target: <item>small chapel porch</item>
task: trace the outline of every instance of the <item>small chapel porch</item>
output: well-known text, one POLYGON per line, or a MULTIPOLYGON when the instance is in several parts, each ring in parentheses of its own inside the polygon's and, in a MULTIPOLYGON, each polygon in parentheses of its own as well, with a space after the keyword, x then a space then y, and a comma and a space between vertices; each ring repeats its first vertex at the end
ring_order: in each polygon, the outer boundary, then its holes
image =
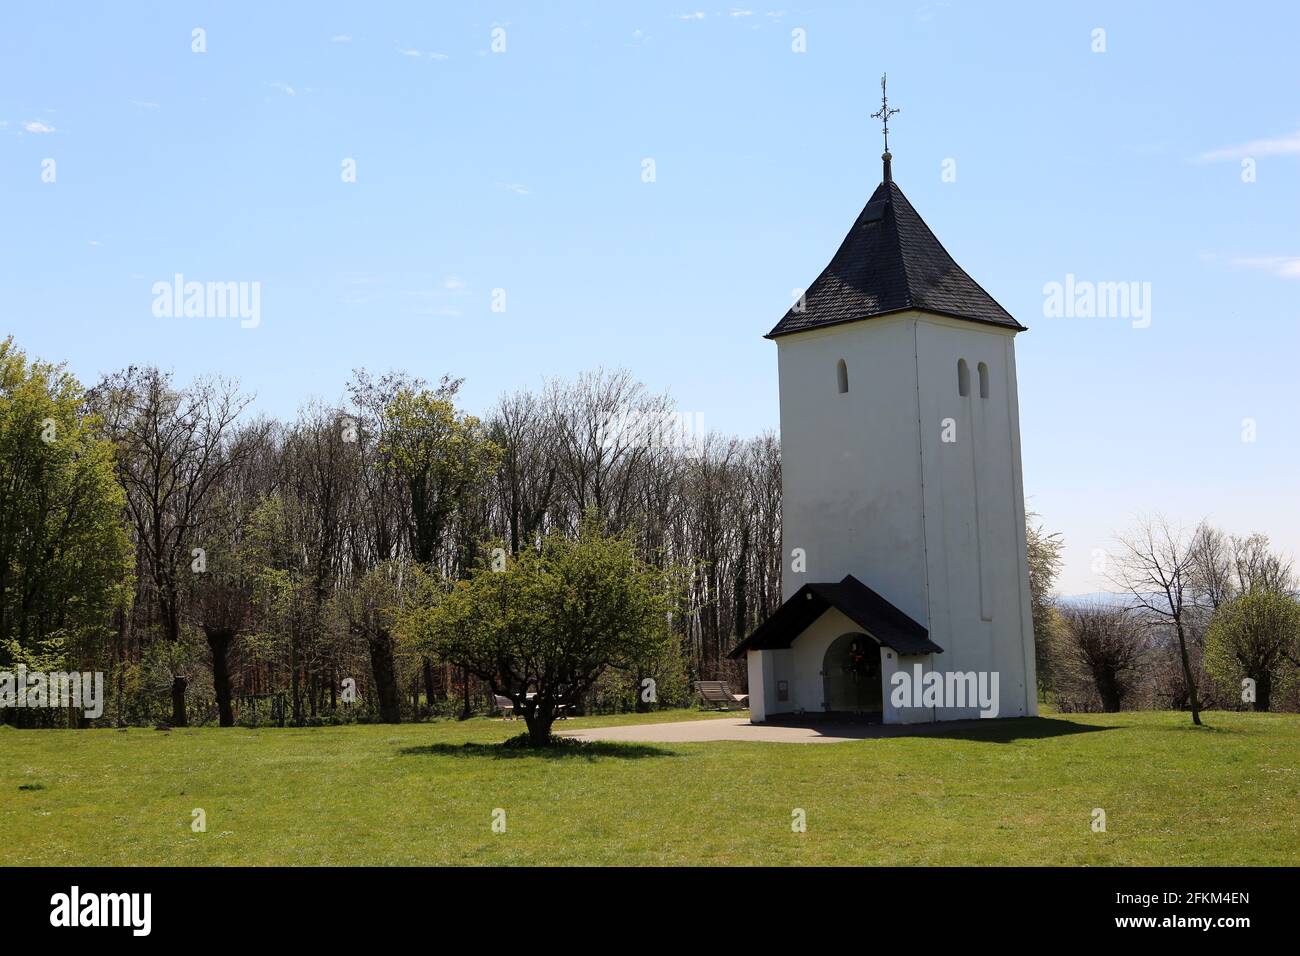
POLYGON ((927 629, 849 574, 838 583, 811 583, 802 587, 729 654, 730 658, 747 660, 751 723, 817 719, 841 722, 908 723, 935 720, 932 708, 894 708, 888 694, 893 673, 919 662, 928 669, 932 656, 943 650, 930 640, 927 629))

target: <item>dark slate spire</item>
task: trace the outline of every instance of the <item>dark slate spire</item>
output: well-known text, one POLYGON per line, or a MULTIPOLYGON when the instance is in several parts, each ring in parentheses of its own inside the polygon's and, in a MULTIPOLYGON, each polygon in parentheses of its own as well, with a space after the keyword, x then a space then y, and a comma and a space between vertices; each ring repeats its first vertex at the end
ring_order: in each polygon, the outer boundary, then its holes
POLYGON ((915 310, 1022 331, 1026 329, 956 264, 893 181, 888 150, 883 156, 885 180, 878 186, 831 261, 799 301, 768 334, 767 338, 911 310, 915 310))
POLYGON ((884 140, 883 179, 831 261, 801 299, 766 336, 771 337, 909 310, 923 311, 1022 331, 1023 327, 954 262, 893 181, 888 121, 901 110, 888 106, 886 75, 881 75, 882 105, 871 117, 881 120, 884 140))

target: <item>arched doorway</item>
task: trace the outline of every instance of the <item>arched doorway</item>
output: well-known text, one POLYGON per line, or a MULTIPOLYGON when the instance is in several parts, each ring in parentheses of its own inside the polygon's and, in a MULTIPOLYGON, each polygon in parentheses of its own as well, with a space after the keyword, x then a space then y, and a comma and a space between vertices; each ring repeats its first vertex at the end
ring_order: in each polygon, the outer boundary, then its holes
POLYGON ((882 677, 879 644, 864 633, 847 633, 834 640, 825 653, 822 672, 824 684, 824 708, 828 711, 869 715, 882 713, 882 677))

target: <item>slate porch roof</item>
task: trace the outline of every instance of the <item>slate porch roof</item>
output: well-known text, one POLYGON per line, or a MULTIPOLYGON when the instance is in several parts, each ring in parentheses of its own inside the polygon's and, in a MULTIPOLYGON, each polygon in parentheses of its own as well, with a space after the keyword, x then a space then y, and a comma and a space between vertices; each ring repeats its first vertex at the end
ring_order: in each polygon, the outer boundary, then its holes
POLYGON ((803 312, 792 307, 768 334, 768 338, 909 310, 917 310, 1022 331, 1026 329, 956 264, 891 178, 880 183, 829 264, 805 292, 803 312))
POLYGON ((942 652, 942 648, 930 641, 926 628, 851 575, 846 575, 839 583, 810 583, 803 586, 728 654, 731 659, 742 658, 748 650, 787 648, 828 608, 835 607, 875 639, 899 653, 912 655, 942 652))

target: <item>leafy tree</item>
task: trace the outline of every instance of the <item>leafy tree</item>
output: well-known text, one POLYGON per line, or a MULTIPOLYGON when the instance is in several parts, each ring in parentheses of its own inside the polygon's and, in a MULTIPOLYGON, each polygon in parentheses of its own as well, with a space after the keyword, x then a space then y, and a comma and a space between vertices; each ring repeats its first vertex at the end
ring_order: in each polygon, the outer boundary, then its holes
POLYGON ((84 394, 76 379, 61 367, 27 359, 9 338, 0 343, 0 663, 11 664, 39 657, 46 662, 62 659, 65 663, 102 657, 102 647, 110 632, 107 621, 124 600, 131 560, 129 540, 121 523, 123 495, 114 478, 113 447, 98 435, 99 421, 85 412, 84 394))
POLYGON ((338 595, 342 613, 352 634, 363 638, 369 651, 375 680, 381 722, 400 723, 401 702, 398 689, 396 645, 400 637, 398 630, 410 612, 409 602, 418 595, 428 596, 434 592, 424 571, 408 561, 392 560, 377 564, 349 588, 338 595))
POLYGON ((1268 711, 1274 691, 1295 677, 1300 658, 1300 605, 1288 595, 1274 591, 1257 590, 1246 592, 1221 607, 1212 620, 1206 635, 1205 665, 1213 677, 1227 685, 1240 685, 1243 677, 1255 681, 1255 711, 1268 711))
POLYGON ((495 467, 500 450, 488 440, 479 420, 456 410, 453 400, 458 383, 445 382, 438 391, 401 389, 386 409, 387 427, 382 446, 388 461, 407 490, 409 509, 408 535, 411 553, 415 561, 427 567, 435 558, 449 522, 453 519, 470 485, 485 482, 495 467))
MULTIPOLYGON (((436 559, 443 558, 444 569, 450 564, 445 555, 448 528, 458 516, 463 524, 473 524, 472 513, 500 458, 501 450, 487 438, 486 430, 476 417, 459 412, 453 403, 460 381, 444 379, 436 391, 420 388, 400 387, 384 410, 385 426, 380 448, 386 464, 392 469, 405 493, 404 503, 410 554, 418 565, 431 569, 436 559)), ((433 662, 427 655, 421 662, 427 702, 432 707, 434 692, 433 662)), ((474 529, 463 536, 471 546, 481 532, 474 529)), ((469 716, 468 685, 466 681, 465 716, 469 716)))
POLYGON ((1062 552, 1064 544, 1060 533, 1048 533, 1042 525, 1034 522, 1038 515, 1028 512, 1026 523, 1026 540, 1031 609, 1035 646, 1037 682, 1042 689, 1052 688, 1055 668, 1051 650, 1057 646, 1056 638, 1062 627, 1053 599, 1053 586, 1063 564, 1062 552))
POLYGON ((492 692, 509 698, 526 720, 530 744, 541 747, 551 742, 551 729, 560 705, 579 702, 607 668, 616 667, 635 672, 671 641, 668 617, 680 597, 681 573, 675 569, 660 570, 639 558, 630 534, 606 535, 600 531, 595 515, 588 515, 573 540, 556 531, 545 536, 539 549, 525 549, 494 570, 491 562, 478 568, 439 599, 411 615, 408 626, 427 650, 465 669, 488 684, 492 692))

